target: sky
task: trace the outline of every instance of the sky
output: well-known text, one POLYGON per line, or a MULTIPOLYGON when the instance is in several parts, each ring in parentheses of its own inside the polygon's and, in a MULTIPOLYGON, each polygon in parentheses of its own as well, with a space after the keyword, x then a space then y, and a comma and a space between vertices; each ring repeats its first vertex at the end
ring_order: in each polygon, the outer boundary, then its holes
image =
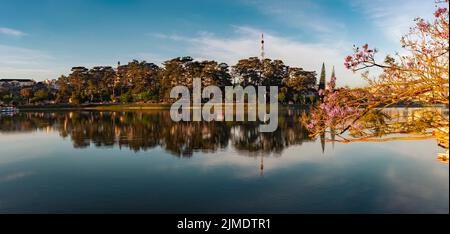
POLYGON ((191 56, 197 60, 215 60, 233 65, 240 59, 260 55, 260 35, 264 32, 266 57, 283 60, 285 64, 319 72, 323 61, 326 65, 328 75, 332 69, 335 65, 339 85, 360 86, 364 84, 359 75, 346 70, 343 65, 343 58, 352 53, 352 46, 366 43, 380 50, 380 57, 400 51, 399 38, 408 31, 415 17, 421 16, 427 18, 431 16, 435 8, 434 0, 258 0, 177 0, 159 1, 137 0, 42 0, 38 1, 20 0, 0 0, 0 78, 29 78, 39 80, 58 78, 62 74, 68 74, 72 66, 83 66, 90 67, 100 65, 115 66, 119 60, 122 64, 134 59, 160 64, 164 61, 178 56, 191 56))

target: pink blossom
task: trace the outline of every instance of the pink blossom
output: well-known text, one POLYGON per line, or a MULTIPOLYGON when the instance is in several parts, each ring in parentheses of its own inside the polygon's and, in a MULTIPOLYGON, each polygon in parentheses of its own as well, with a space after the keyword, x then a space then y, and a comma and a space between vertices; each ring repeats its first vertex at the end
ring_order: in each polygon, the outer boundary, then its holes
POLYGON ((411 61, 408 61, 407 64, 408 67, 411 67, 415 64, 411 61))
POLYGON ((357 59, 359 59, 363 57, 363 52, 362 51, 355 54, 355 55, 357 59))
POLYGON ((447 8, 438 8, 434 14, 436 18, 437 18, 446 13, 447 13, 447 8))
POLYGON ((431 52, 431 50, 430 50, 425 47, 423 47, 422 50, 423 53, 426 54, 430 54, 431 52))
POLYGON ((352 61, 353 59, 353 57, 352 56, 348 56, 345 58, 345 62, 347 62, 347 63, 352 61))
POLYGON ((319 95, 322 96, 324 95, 324 90, 322 89, 319 90, 319 95))
POLYGON ((429 24, 422 19, 421 19, 417 22, 417 26, 420 30, 424 31, 428 30, 429 24))
POLYGON ((367 44, 363 45, 364 52, 365 50, 367 53, 368 49, 368 44, 367 44))
POLYGON ((363 62, 368 62, 368 56, 364 55, 363 58, 363 62))

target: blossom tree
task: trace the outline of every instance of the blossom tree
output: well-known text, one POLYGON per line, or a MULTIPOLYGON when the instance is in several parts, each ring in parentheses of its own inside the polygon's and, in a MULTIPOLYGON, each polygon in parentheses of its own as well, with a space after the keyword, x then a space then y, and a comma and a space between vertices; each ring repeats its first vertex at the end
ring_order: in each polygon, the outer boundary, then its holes
MULTIPOLYGON (((367 126, 367 119, 375 114, 380 113, 380 109, 399 104, 406 105, 414 103, 431 104, 440 104, 448 107, 449 101, 449 21, 448 0, 438 0, 432 23, 421 18, 415 18, 415 26, 411 28, 409 33, 401 38, 400 42, 402 47, 406 52, 405 54, 388 55, 383 62, 377 61, 376 57, 378 50, 366 44, 360 47, 353 47, 353 54, 346 57, 344 63, 345 68, 355 71, 363 71, 363 78, 368 82, 366 87, 357 89, 343 88, 335 89, 336 77, 332 77, 326 88, 324 102, 313 109, 310 115, 302 117, 313 135, 321 134, 330 129, 340 135, 348 131, 366 140, 377 135, 372 132, 374 126, 367 126), (375 68, 381 69, 381 75, 377 77, 370 77, 368 71, 375 68)), ((427 132, 426 129, 434 129, 448 133, 448 114, 439 113, 431 115, 422 115, 432 119, 415 119, 429 125, 420 129, 419 132, 425 135, 433 135, 433 132, 427 132)), ((405 129, 393 124, 398 131, 388 131, 395 133, 405 133, 405 129)), ((448 135, 443 145, 448 149, 448 135)), ((404 124, 409 125, 414 123, 404 124)))

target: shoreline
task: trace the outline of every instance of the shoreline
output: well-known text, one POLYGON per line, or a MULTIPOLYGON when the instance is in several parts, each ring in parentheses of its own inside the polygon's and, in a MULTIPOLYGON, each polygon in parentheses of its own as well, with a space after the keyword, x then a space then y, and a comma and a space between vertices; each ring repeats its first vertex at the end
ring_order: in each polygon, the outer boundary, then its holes
MULTIPOLYGON (((80 105, 62 104, 55 104, 32 106, 18 106, 17 109, 24 111, 31 111, 54 110, 108 110, 112 111, 129 110, 169 110, 172 104, 164 103, 149 103, 147 104, 84 104, 80 105)), ((400 105, 390 106, 386 108, 425 108, 430 107, 447 108, 442 105, 423 105, 415 104, 413 105, 400 105)), ((292 104, 279 104, 279 107, 284 108, 291 108, 310 107, 310 105, 292 104)), ((244 103, 244 108, 248 108, 249 103, 244 103)), ((225 106, 228 104, 223 104, 221 105, 225 106)), ((234 102, 233 105, 237 105, 234 102)), ((189 108, 193 110, 193 107, 189 108)))
MULTIPOLYGON (((25 111, 30 111, 53 110, 108 110, 112 111, 129 110, 170 110, 172 104, 163 103, 155 104, 97 104, 75 105, 66 104, 64 105, 56 105, 34 106, 22 106, 16 107, 20 110, 25 111)), ((279 107, 283 108, 290 107, 309 107, 308 105, 304 105, 294 104, 291 105, 279 104, 279 107)), ((244 108, 248 108, 249 103, 244 103, 244 108)), ((192 105, 189 109, 196 109, 192 105)), ((227 104, 222 104, 223 106, 227 106, 227 104)), ((233 106, 237 105, 234 102, 233 106)))

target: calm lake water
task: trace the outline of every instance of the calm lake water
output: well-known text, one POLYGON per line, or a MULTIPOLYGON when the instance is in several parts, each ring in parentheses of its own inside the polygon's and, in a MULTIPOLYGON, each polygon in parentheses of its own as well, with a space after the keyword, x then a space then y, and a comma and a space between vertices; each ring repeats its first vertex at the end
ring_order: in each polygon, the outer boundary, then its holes
POLYGON ((0 116, 0 213, 251 213, 449 213, 449 166, 436 160, 436 155, 444 150, 437 146, 435 140, 408 141, 394 141, 379 143, 364 142, 347 144, 326 142, 323 138, 311 139, 298 120, 299 110, 284 110, 280 114, 278 131, 271 133, 259 133, 257 123, 176 123, 172 122, 168 111, 124 112, 34 112, 18 113, 12 116, 0 116))

